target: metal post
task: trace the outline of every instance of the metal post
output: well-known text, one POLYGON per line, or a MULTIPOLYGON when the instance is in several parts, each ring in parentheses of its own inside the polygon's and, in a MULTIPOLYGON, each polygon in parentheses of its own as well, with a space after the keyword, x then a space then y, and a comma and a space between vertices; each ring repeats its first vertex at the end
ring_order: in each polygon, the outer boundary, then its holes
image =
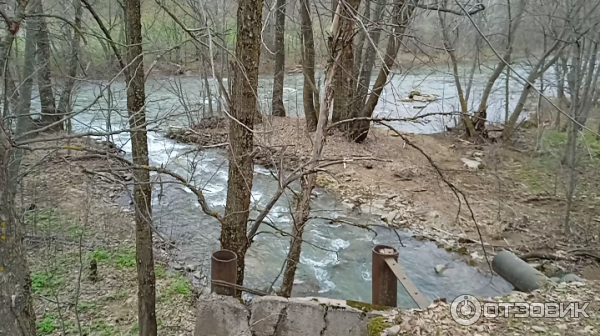
MULTIPOLYGON (((211 279, 228 283, 235 285, 237 282, 237 256, 234 251, 226 250, 220 250, 212 254, 211 261, 211 279)), ((232 287, 218 285, 211 281, 211 292, 221 295, 234 296, 236 295, 236 290, 232 287)))
POLYGON ((393 307, 397 307, 397 277, 387 264, 385 260, 387 258, 392 258, 397 261, 398 259, 398 251, 390 246, 378 245, 372 249, 372 303, 375 305, 380 305, 393 307))

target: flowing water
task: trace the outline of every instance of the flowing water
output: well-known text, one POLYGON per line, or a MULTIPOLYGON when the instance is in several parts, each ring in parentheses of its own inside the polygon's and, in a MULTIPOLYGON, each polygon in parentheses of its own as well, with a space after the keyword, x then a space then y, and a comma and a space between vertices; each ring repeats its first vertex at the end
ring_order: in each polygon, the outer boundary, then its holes
MULTIPOLYGON (((371 250, 375 244, 392 245, 400 251, 399 262, 414 283, 429 299, 444 298, 452 299, 460 294, 471 293, 484 296, 492 296, 509 292, 513 287, 498 276, 493 278, 463 263, 458 257, 438 248, 434 243, 417 241, 408 232, 400 231, 396 233, 382 228, 376 229, 376 234, 351 226, 317 218, 311 220, 307 230, 293 295, 331 297, 367 301, 371 301, 371 250), (439 264, 447 265, 446 270, 438 275, 433 268, 439 264)), ((164 166, 182 175, 202 189, 210 206, 221 214, 225 207, 228 164, 226 155, 216 150, 209 150, 198 153, 191 151, 194 147, 167 139, 163 135, 168 125, 186 125, 190 113, 185 113, 182 102, 192 111, 207 106, 200 79, 189 77, 161 78, 149 81, 147 111, 154 130, 148 133, 151 165, 164 166), (176 92, 183 92, 186 98, 178 98, 176 92)), ((154 185, 153 201, 155 225, 164 235, 177 242, 176 258, 183 263, 195 265, 205 274, 209 275, 210 254, 219 249, 219 225, 214 218, 204 215, 190 190, 166 177, 153 174, 152 178, 166 183, 154 185)), ((385 91, 375 113, 381 116, 404 117, 426 112, 455 111, 456 107, 451 75, 408 75, 392 81, 385 91), (437 94, 444 99, 430 104, 420 103, 401 103, 399 99, 405 97, 415 87, 423 92, 437 94), (427 106, 416 110, 414 106, 427 106)), ((104 131, 107 127, 107 117, 110 110, 111 129, 126 128, 126 99, 123 83, 112 83, 114 109, 109 109, 105 98, 99 98, 103 83, 92 82, 79 88, 75 111, 86 106, 90 109, 77 115, 73 123, 74 131, 104 131)), ((264 223, 247 256, 245 286, 266 290, 279 274, 289 246, 289 238, 282 236, 275 230, 264 223)), ((362 224, 379 222, 378 218, 354 214, 325 191, 317 189, 311 216, 334 219, 341 218, 362 224)), ((277 188, 277 183, 268 170, 256 166, 252 195, 252 208, 261 209, 277 188)), ((302 75, 287 75, 285 86, 285 101, 290 115, 302 116, 302 75)), ((291 198, 287 195, 278 202, 267 219, 273 226, 289 232, 291 219, 289 212, 291 198)), ((427 124, 413 125, 397 124, 402 130, 423 133, 433 133, 452 121, 446 118, 430 118, 427 124)), ((260 105, 267 108, 272 80, 260 79, 260 105)), ((127 132, 112 136, 112 140, 130 155, 131 146, 127 132)), ((493 118, 500 118, 503 112, 502 102, 487 109, 493 118)), ((399 305, 409 307, 414 305, 401 287, 399 293, 399 305)), ((481 88, 484 78, 476 77, 476 87, 481 88)), ((472 95, 480 94, 480 90, 474 90, 472 95)), ((252 210, 251 219, 258 211, 252 210)))

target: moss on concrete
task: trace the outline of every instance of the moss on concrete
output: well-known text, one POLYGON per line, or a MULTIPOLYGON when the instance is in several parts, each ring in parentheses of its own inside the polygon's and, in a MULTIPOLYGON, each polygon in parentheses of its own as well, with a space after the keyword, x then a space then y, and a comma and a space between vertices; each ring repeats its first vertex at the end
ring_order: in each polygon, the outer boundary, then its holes
POLYGON ((346 304, 351 307, 358 309, 365 312, 378 311, 386 311, 391 309, 394 307, 390 307, 381 305, 376 305, 358 301, 346 300, 346 304))
POLYGON ((386 329, 391 327, 391 324, 387 323, 384 319, 383 317, 378 317, 371 319, 367 325, 368 336, 380 336, 382 332, 386 329))

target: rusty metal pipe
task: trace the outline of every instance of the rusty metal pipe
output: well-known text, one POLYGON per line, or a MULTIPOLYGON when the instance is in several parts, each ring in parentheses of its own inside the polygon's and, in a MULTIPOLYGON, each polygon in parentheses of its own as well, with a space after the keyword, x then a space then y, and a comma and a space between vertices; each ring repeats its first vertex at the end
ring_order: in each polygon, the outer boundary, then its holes
POLYGON ((393 307, 397 307, 397 284, 398 280, 396 276, 385 261, 385 258, 393 257, 397 262, 398 258, 398 251, 392 247, 383 245, 376 245, 372 251, 372 304, 376 305, 380 305, 393 307))
MULTIPOLYGON (((226 250, 221 250, 213 253, 211 259, 211 280, 215 280, 227 283, 236 284, 237 282, 237 256, 234 251, 226 250)), ((232 296, 236 296, 236 289, 231 287, 219 285, 211 281, 211 292, 221 295, 232 296)))

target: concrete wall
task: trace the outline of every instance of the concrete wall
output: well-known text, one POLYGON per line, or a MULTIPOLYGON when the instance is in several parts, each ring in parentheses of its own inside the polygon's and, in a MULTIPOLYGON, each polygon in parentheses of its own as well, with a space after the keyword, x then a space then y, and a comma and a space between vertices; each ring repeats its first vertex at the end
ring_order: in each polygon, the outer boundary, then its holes
POLYGON ((347 305, 346 301, 320 298, 294 298, 288 299, 274 296, 258 297, 252 301, 249 308, 237 299, 210 294, 199 298, 195 336, 308 336, 312 335, 331 336, 361 336, 367 334, 367 324, 371 318, 380 315, 376 312, 367 313, 347 305))

